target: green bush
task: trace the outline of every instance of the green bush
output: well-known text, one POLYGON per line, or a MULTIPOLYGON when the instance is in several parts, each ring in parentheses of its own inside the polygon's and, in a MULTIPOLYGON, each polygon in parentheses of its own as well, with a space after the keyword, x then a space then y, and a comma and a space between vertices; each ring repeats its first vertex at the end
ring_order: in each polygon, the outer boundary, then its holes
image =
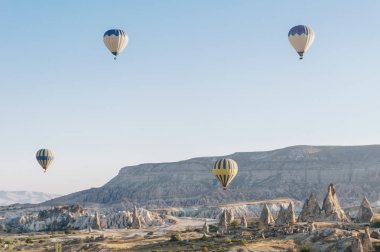
POLYGON ((25 242, 29 244, 32 244, 33 242, 32 238, 28 237, 29 238, 26 238, 25 242))
POLYGON ((244 245, 248 244, 248 241, 245 239, 241 239, 240 242, 243 246, 244 245))
POLYGON ((234 220, 230 223, 230 225, 235 227, 239 225, 240 224, 238 220, 236 219, 234 220))
POLYGON ((170 238, 170 241, 182 241, 182 238, 179 233, 175 234, 172 234, 170 238))
POLYGON ((211 225, 213 224, 209 225, 209 232, 217 232, 218 228, 216 225, 211 225))
POLYGON ((231 243, 232 242, 230 238, 226 238, 224 241, 224 242, 229 243, 231 243))
POLYGON ((371 227, 378 228, 380 228, 380 220, 375 220, 371 223, 371 227))
POLYGON ((300 251, 303 252, 310 252, 311 251, 310 248, 309 244, 306 243, 302 245, 300 251))
POLYGON ((202 250, 204 252, 208 252, 209 251, 207 247, 203 247, 202 250))

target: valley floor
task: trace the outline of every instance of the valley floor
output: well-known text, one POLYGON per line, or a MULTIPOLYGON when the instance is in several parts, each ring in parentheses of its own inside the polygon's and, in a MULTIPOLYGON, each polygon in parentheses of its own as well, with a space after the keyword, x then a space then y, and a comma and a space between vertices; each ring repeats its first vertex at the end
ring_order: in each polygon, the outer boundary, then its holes
MULTIPOLYGON (((68 233, 60 232, 40 233, 18 234, 0 234, 1 244, 0 251, 28 251, 32 252, 53 251, 124 251, 148 252, 155 251, 235 251, 300 251, 315 251, 313 245, 304 241, 313 241, 320 244, 316 246, 321 248, 321 251, 340 251, 338 250, 333 250, 334 244, 341 239, 345 240, 344 231, 337 228, 340 224, 338 223, 317 223, 321 231, 316 238, 311 237, 309 233, 303 233, 280 237, 264 238, 253 238, 250 231, 243 231, 235 228, 236 232, 228 235, 217 235, 216 233, 204 236, 202 228, 205 219, 189 218, 178 218, 172 217, 175 224, 159 226, 141 229, 114 229, 86 231, 75 231, 68 233)), ((358 226, 353 228, 354 232, 360 232, 362 227, 358 226)), ((208 220, 208 224, 216 224, 214 220, 208 220)), ((373 239, 374 244, 380 240, 373 239)))

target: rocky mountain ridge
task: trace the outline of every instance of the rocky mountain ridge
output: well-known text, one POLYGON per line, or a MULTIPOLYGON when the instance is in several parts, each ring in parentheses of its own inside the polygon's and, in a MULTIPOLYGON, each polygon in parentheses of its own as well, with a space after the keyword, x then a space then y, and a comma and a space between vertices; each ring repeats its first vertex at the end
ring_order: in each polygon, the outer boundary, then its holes
POLYGON ((378 201, 380 193, 380 145, 365 146, 296 146, 270 151, 237 153, 225 156, 234 159, 239 164, 239 172, 227 191, 223 191, 211 172, 212 163, 219 157, 205 157, 170 163, 146 164, 122 168, 117 176, 100 188, 94 188, 67 195, 50 201, 45 204, 70 204, 77 203, 86 205, 93 204, 103 204, 123 207, 143 206, 149 209, 161 207, 186 207, 212 205, 224 203, 280 198, 291 198, 304 201, 312 192, 318 200, 324 197, 324 191, 327 185, 334 183, 339 193, 342 206, 359 205, 362 197, 367 196, 370 202, 378 201))

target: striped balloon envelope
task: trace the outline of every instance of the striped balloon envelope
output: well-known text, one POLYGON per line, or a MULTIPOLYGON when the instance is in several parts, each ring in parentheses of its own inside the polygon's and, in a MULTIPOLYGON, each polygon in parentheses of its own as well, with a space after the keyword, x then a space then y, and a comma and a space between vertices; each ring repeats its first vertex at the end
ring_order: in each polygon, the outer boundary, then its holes
POLYGON ((103 41, 106 46, 108 49, 115 57, 115 61, 117 56, 118 55, 124 50, 128 43, 128 36, 126 32, 120 29, 112 29, 105 32, 103 37, 103 41))
POLYGON ((297 25, 290 29, 288 36, 289 41, 300 57, 300 59, 303 59, 304 53, 306 53, 313 43, 314 42, 315 34, 313 30, 308 26, 304 25, 297 25))
POLYGON ((238 170, 238 166, 236 162, 234 160, 230 159, 221 159, 217 161, 216 161, 214 165, 212 170, 215 177, 219 180, 222 185, 225 191, 227 187, 231 182, 237 174, 238 170))
POLYGON ((36 154, 36 158, 38 162, 44 170, 45 173, 53 161, 54 160, 54 156, 52 151, 48 149, 39 149, 36 154))

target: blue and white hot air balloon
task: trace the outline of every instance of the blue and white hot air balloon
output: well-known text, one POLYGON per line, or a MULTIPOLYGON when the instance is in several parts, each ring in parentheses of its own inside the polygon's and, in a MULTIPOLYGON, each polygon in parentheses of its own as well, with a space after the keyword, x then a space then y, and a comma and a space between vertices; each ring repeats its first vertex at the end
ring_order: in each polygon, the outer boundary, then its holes
POLYGON ((290 30, 288 34, 288 38, 291 44, 296 51, 299 55, 301 60, 302 59, 305 52, 310 48, 314 40, 315 36, 314 32, 309 26, 303 25, 297 25, 290 29, 290 30))
POLYGON ((46 172, 48 168, 51 164, 53 162, 54 158, 53 152, 49 149, 39 149, 36 154, 36 158, 38 162, 44 170, 44 172, 46 172))
POLYGON ((114 59, 116 60, 117 55, 121 53, 124 50, 128 43, 128 36, 126 32, 120 29, 113 29, 106 31, 103 37, 103 39, 104 43, 109 50, 115 57, 114 59))

